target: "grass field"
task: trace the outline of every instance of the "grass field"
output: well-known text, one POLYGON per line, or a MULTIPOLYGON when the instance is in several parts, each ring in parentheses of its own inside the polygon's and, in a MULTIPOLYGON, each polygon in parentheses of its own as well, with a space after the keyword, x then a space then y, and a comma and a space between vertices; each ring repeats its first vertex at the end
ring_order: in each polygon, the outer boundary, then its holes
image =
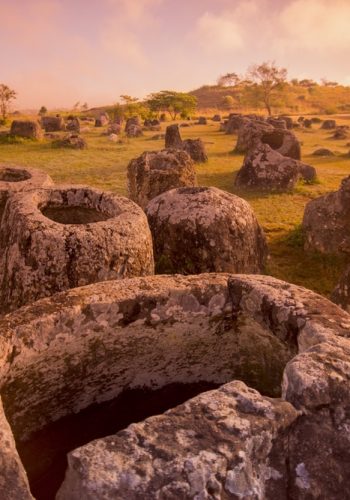
MULTIPOLYGON (((243 156, 232 153, 237 138, 218 131, 218 123, 210 122, 205 126, 193 126, 181 129, 183 138, 192 138, 201 137, 206 144, 209 157, 208 163, 196 166, 199 185, 215 186, 245 198, 252 206, 267 235, 270 252, 266 273, 293 283, 302 285, 327 296, 332 290, 346 264, 344 258, 317 254, 306 254, 303 250, 303 244, 300 226, 305 205, 309 200, 322 194, 337 189, 341 180, 350 173, 350 157, 346 157, 350 147, 346 146, 347 141, 329 140, 331 132, 318 129, 320 125, 314 125, 313 131, 304 130, 295 132, 302 143, 303 161, 316 167, 318 174, 318 182, 312 185, 300 183, 293 193, 273 194, 238 191, 234 186, 234 178, 242 163, 243 156), (335 152, 336 156, 329 158, 316 158, 310 154, 319 147, 326 147, 335 152)), ((111 143, 106 136, 102 136, 99 128, 90 127, 81 134, 87 139, 88 150, 78 151, 51 148, 51 141, 34 142, 25 140, 17 144, 0 144, 0 163, 39 168, 51 175, 55 182, 81 184, 93 186, 126 195, 126 169, 129 161, 147 150, 160 150, 163 146, 163 141, 149 140, 156 132, 146 132, 143 137, 130 140, 124 144, 111 143)), ((339 124, 350 124, 350 116, 335 116, 339 124)))

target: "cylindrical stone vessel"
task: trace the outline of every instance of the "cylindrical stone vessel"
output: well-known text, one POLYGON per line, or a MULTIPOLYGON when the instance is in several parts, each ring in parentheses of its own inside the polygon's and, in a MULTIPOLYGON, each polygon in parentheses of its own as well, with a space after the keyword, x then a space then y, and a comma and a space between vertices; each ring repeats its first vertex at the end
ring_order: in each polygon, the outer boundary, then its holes
POLYGON ((187 152, 174 149, 166 149, 161 151, 145 152, 139 157, 131 161, 128 166, 128 190, 130 198, 143 208, 145 208, 148 202, 155 197, 164 192, 174 188, 188 186, 192 187, 197 185, 196 173, 193 161, 187 152))
POLYGON ((265 236, 249 204, 244 200, 236 196, 213 187, 198 187, 196 188, 180 188, 171 190, 156 197, 146 206, 146 212, 153 237, 156 268, 157 273, 167 273, 195 274, 205 272, 259 273, 263 270, 267 254, 267 248, 265 236))
POLYGON ((35 169, 18 166, 9 166, 4 164, 0 164, 0 222, 5 206, 6 202, 10 194, 31 190, 33 189, 50 187, 54 184, 51 178, 45 173, 39 170, 35 169))
POLYGON ((6 206, 0 233, 1 249, 1 312, 3 313, 60 291, 101 281, 154 274, 152 239, 146 216, 136 204, 124 197, 86 187, 76 186, 62 186, 50 189, 38 190, 11 196, 6 206))

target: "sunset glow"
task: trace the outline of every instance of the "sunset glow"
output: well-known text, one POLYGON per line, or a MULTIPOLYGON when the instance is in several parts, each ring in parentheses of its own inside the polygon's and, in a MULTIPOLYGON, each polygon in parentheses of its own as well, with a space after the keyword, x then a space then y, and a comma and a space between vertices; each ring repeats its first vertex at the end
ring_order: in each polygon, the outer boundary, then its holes
POLYGON ((232 71, 242 74, 250 64, 267 60, 275 60, 277 64, 288 68, 289 77, 320 79, 324 77, 346 84, 350 84, 350 70, 346 63, 350 45, 350 2, 346 0, 194 0, 74 0, 0 0, 0 41, 2 49, 0 55, 1 80, 18 91, 17 108, 37 107, 43 104, 50 107, 71 106, 75 101, 88 102, 90 106, 115 102, 122 93, 143 97, 152 91, 168 88, 187 91, 205 84, 213 84, 219 75, 232 71))

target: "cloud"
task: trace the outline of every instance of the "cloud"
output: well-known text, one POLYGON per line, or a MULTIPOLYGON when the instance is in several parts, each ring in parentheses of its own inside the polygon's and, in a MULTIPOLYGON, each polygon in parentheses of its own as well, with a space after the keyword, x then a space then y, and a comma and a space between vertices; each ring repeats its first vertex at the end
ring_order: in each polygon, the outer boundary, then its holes
POLYGON ((319 52, 327 50, 340 50, 349 48, 350 40, 350 2, 347 0, 294 0, 281 11, 278 21, 278 25, 281 35, 279 42, 284 49, 304 49, 319 52))
POLYGON ((221 51, 234 50, 243 47, 243 41, 239 26, 237 24, 234 20, 228 19, 207 12, 201 16, 197 23, 196 36, 198 38, 201 45, 210 52, 215 51, 221 51))
POLYGON ((228 52, 240 49, 244 47, 246 39, 249 33, 249 27, 253 24, 254 18, 261 7, 261 1, 259 6, 256 0, 246 1, 241 0, 235 4, 234 8, 226 8, 222 11, 218 13, 207 11, 199 17, 196 24, 195 35, 200 45, 209 52, 228 52))
POLYGON ((110 53, 112 57, 116 57, 141 68, 147 67, 148 59, 144 50, 144 44, 140 34, 147 26, 148 30, 153 23, 154 25, 153 8, 163 3, 163 0, 106 0, 111 8, 111 13, 102 25, 101 34, 101 42, 102 48, 110 53))

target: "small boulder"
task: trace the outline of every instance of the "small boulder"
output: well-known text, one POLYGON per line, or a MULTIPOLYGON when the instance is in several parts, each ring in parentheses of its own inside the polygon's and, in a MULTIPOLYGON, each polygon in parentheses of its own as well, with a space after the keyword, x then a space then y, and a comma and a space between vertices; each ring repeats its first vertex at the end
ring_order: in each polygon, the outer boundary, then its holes
POLYGON ((332 139, 339 140, 346 140, 348 137, 346 130, 346 128, 340 127, 338 127, 335 131, 332 137, 332 139))
POLYGON ((312 128, 312 125, 313 123, 311 119, 304 119, 303 124, 304 127, 310 129, 312 128))
POLYGON ((320 148, 316 150, 311 154, 314 156, 322 156, 320 157, 334 156, 334 153, 330 150, 326 148, 320 148))
POLYGON ((228 119, 223 128, 226 134, 235 134, 243 124, 243 116, 239 114, 231 114, 228 119))
POLYGON ((199 118, 197 124, 200 125, 207 125, 207 118, 202 116, 200 117, 199 118))
POLYGON ((135 116, 127 119, 125 126, 125 133, 126 133, 128 137, 138 137, 142 135, 143 135, 142 126, 139 117, 135 116))
POLYGON ((116 123, 111 123, 113 124, 110 124, 107 130, 107 134, 120 134, 122 129, 121 125, 116 123))
POLYGON ((77 134, 69 134, 67 135, 61 139, 54 140, 52 144, 52 147, 60 148, 81 149, 85 149, 87 148, 87 144, 86 140, 77 134))
POLYGON ((188 153, 193 161, 197 163, 203 163, 208 161, 208 157, 206 153, 205 146, 202 140, 200 138, 198 139, 187 139, 182 142, 182 149, 188 153))
POLYGON ((68 120, 66 126, 66 130, 69 131, 73 132, 80 133, 80 122, 79 118, 75 117, 73 118, 68 120))
POLYGON ((165 142, 165 148, 180 149, 182 148, 182 141, 181 136, 179 131, 179 127, 177 124, 173 124, 166 127, 165 142))
POLYGON ((215 114, 212 118, 212 121, 217 122, 221 122, 221 116, 219 114, 215 114))
POLYGON ((330 130, 335 129, 336 127, 336 121, 334 120, 329 119, 324 121, 321 126, 321 129, 330 130))

